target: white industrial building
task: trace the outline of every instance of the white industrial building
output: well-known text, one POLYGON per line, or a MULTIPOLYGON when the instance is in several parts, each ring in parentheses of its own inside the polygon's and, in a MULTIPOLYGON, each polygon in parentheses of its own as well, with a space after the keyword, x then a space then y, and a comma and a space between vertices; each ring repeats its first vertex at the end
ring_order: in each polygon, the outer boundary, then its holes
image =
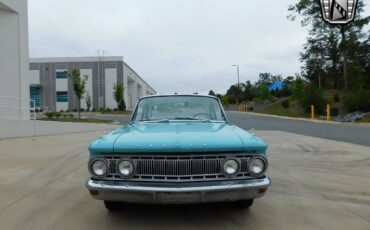
POLYGON ((124 99, 128 110, 130 110, 135 106, 137 99, 143 96, 156 94, 156 91, 146 82, 128 65, 123 61, 123 57, 109 56, 102 57, 71 57, 49 58, 31 58, 29 66, 29 83, 31 99, 36 102, 36 108, 40 108, 44 111, 73 111, 78 109, 78 100, 73 90, 72 80, 67 76, 74 69, 79 69, 81 77, 87 76, 86 91, 88 92, 81 101, 81 108, 87 109, 86 98, 88 94, 91 99, 92 109, 96 111, 103 108, 116 109, 117 105, 113 97, 113 85, 118 82, 123 84, 124 88, 124 99))
POLYGON ((0 119, 29 119, 29 104, 28 65, 28 23, 27 0, 0 0, 0 77, 1 81, 0 86, 0 119))

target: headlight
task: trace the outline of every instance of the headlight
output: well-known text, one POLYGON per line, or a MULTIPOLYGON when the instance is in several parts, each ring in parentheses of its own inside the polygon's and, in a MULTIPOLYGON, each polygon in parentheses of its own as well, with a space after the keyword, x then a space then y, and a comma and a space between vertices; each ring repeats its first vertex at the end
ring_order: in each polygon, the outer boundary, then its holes
POLYGON ((108 167, 107 162, 103 159, 95 159, 91 161, 90 166, 89 168, 91 173, 96 176, 103 177, 101 176, 105 176, 108 171, 108 167))
POLYGON ((133 175, 134 171, 134 162, 130 159, 123 159, 119 161, 117 165, 117 170, 122 177, 129 177, 133 175))
POLYGON ((236 159, 230 158, 228 159, 226 159, 223 164, 223 170, 226 175, 231 176, 235 175, 239 170, 239 163, 236 159))
POLYGON ((266 170, 267 164, 265 159, 261 157, 253 157, 249 162, 249 170, 252 175, 257 176, 263 174, 266 170))

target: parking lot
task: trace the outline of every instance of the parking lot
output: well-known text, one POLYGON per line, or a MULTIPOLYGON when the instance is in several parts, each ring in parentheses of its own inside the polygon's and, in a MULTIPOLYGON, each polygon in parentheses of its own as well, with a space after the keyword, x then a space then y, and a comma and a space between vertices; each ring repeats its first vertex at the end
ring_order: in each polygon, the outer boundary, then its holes
POLYGON ((270 167, 268 173, 272 180, 272 185, 264 198, 257 200, 249 210, 241 210, 225 205, 198 205, 176 206, 132 205, 117 213, 107 212, 101 201, 93 200, 84 185, 88 175, 86 164, 88 156, 86 146, 93 139, 99 136, 103 132, 96 132, 3 140, 0 141, 0 165, 1 169, 0 180, 0 217, 1 229, 363 229, 370 230, 370 147, 277 131, 255 131, 269 143, 269 153, 270 167))

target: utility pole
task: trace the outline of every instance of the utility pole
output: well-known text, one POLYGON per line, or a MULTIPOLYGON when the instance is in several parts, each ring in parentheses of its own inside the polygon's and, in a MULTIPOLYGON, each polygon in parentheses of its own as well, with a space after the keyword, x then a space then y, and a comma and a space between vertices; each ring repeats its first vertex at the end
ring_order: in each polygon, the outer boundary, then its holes
POLYGON ((239 66, 240 65, 236 64, 231 65, 237 68, 237 79, 238 89, 240 87, 239 74, 239 66))

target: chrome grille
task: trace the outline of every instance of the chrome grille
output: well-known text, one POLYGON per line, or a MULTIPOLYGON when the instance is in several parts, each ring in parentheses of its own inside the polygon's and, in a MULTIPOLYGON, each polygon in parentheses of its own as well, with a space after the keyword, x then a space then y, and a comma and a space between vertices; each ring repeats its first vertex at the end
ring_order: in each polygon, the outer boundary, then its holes
POLYGON ((247 154, 216 154, 212 155, 206 154, 208 155, 183 155, 179 156, 167 155, 155 155, 151 156, 143 155, 124 155, 125 158, 130 158, 134 160, 136 164, 136 170, 134 176, 131 178, 122 179, 117 173, 116 168, 117 161, 123 156, 105 156, 105 158, 109 163, 109 173, 106 179, 113 180, 142 181, 147 181, 186 182, 201 181, 224 180, 250 178, 250 175, 247 168, 247 163, 251 156, 247 154), (222 162, 229 157, 233 157, 240 160, 240 171, 235 177, 229 178, 222 173, 222 162))

